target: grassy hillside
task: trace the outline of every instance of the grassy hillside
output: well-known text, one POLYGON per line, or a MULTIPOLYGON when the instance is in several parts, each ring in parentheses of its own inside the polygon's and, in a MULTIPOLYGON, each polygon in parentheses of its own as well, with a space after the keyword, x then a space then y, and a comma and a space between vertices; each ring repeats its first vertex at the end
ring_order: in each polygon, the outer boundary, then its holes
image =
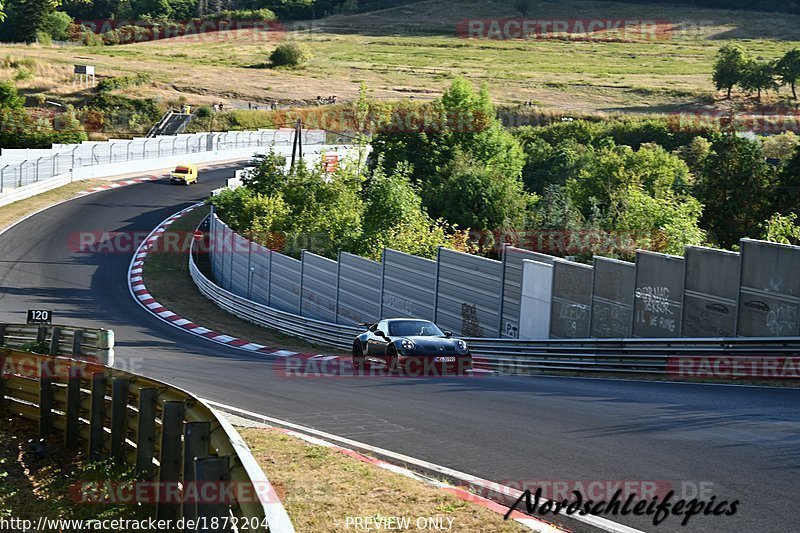
MULTIPOLYGON (((554 2, 542 1, 527 17, 539 19, 656 19, 662 22, 658 39, 632 38, 617 42, 558 39, 496 40, 459 38, 456 27, 464 19, 493 19, 519 16, 512 0, 480 1, 429 0, 412 5, 349 16, 338 16, 303 25, 267 39, 262 35, 205 36, 201 39, 181 38, 109 47, 44 46, 0 46, 1 56, 38 58, 45 65, 33 69, 32 76, 16 84, 30 94, 44 93, 68 99, 81 96, 71 84, 71 64, 78 63, 95 64, 99 75, 150 74, 153 84, 135 89, 137 95, 173 98, 184 95, 190 103, 226 102, 240 107, 249 101, 295 103, 334 94, 343 100, 355 97, 360 80, 366 82, 378 98, 434 98, 456 73, 478 82, 487 82, 496 102, 513 105, 530 100, 540 107, 581 112, 661 112, 713 104, 715 96, 710 79, 713 58, 720 45, 732 40, 742 42, 753 55, 771 59, 800 44, 800 16, 671 6, 573 0, 554 2), (304 69, 295 71, 263 68, 269 53, 281 39, 288 38, 308 42, 316 56, 304 69)), ((14 69, 0 68, 0 77, 15 77, 14 69)))

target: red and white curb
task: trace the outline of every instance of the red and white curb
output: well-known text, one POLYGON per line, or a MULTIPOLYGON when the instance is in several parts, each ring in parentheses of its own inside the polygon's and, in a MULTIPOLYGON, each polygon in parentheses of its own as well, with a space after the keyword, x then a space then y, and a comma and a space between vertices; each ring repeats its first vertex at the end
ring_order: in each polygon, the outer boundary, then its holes
MULTIPOLYGON (((509 509, 504 505, 469 491, 466 487, 471 486, 480 488, 480 484, 487 484, 496 488, 500 485, 476 477, 392 452, 309 428, 209 400, 202 400, 216 410, 267 426, 273 429, 300 439, 308 443, 325 447, 361 461, 424 483, 449 493, 463 500, 483 507, 504 516, 509 509), (435 475, 446 471, 448 476, 461 482, 462 486, 453 485, 387 461, 357 451, 353 448, 363 449, 369 453, 374 452, 382 456, 396 456, 401 463, 418 465, 423 470, 435 475), (355 445, 351 448, 335 444, 335 440, 355 445)), ((541 533, 564 533, 565 530, 547 522, 515 510, 510 513, 510 518, 531 530, 541 533)))
POLYGON ((82 191, 76 194, 79 196, 84 196, 90 194, 107 190, 119 188, 137 184, 145 182, 158 180, 162 178, 158 176, 145 176, 143 177, 111 182, 82 191))
POLYGON ((203 206, 205 202, 199 202, 174 214, 163 221, 150 233, 135 252, 128 270, 128 282, 129 290, 134 299, 146 310, 163 321, 173 326, 189 333, 223 345, 253 353, 257 353, 279 357, 301 356, 316 357, 324 354, 301 354, 293 351, 279 349, 241 339, 204 327, 189 320, 166 308, 153 297, 145 286, 142 273, 145 260, 167 228, 183 215, 199 207, 203 206))

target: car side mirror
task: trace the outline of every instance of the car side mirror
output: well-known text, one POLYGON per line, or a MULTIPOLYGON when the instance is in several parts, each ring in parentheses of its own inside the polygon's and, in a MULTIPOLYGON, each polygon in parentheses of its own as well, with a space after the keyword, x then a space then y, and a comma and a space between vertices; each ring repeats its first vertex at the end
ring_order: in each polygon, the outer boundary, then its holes
POLYGON ((387 338, 387 335, 381 330, 377 330, 373 333, 375 333, 375 335, 380 337, 387 338))
POLYGON ((445 331, 444 334, 446 338, 451 338, 453 334, 451 331, 445 331))

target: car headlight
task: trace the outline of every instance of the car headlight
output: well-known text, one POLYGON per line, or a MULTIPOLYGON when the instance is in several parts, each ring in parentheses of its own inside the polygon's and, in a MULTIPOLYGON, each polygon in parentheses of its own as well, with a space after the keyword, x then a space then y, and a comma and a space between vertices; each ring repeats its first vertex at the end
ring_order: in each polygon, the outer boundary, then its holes
POLYGON ((461 340, 457 340, 456 343, 459 350, 463 352, 467 351, 467 345, 465 341, 461 340))
POLYGON ((403 349, 408 350, 412 350, 415 348, 415 344, 411 340, 407 339, 403 339, 401 345, 403 349))

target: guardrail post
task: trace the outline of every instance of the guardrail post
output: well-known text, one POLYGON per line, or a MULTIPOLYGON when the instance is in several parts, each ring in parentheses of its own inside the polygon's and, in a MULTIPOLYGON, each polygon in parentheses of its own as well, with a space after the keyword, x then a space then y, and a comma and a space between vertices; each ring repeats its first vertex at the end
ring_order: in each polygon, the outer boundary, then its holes
POLYGON ((158 520, 174 519, 178 518, 178 512, 181 508, 178 501, 170 501, 171 496, 177 497, 179 493, 177 489, 181 471, 181 441, 183 430, 183 422, 185 414, 185 403, 181 401, 165 401, 163 406, 161 438, 159 464, 157 509, 156 514, 158 520))
POLYGON ((53 396, 52 379, 54 367, 53 361, 44 360, 39 362, 39 433, 41 437, 50 434, 53 429, 53 421, 52 412, 53 396))
POLYGON ((106 412, 105 396, 107 383, 107 377, 104 373, 98 372, 92 375, 91 387, 89 457, 90 461, 95 461, 101 458, 103 454, 104 437, 105 437, 104 427, 106 412))
POLYGON ((73 358, 79 358, 82 354, 82 350, 83 330, 75 330, 73 336, 72 350, 72 354, 71 354, 73 358))
POLYGON ((5 398, 4 398, 6 390, 6 380, 4 375, 5 363, 7 355, 4 353, 0 353, 0 406, 5 405, 5 398))
POLYGON ((135 472, 137 477, 146 480, 152 479, 153 464, 155 437, 155 420, 158 390, 154 388, 144 388, 140 390, 138 410, 138 419, 136 441, 137 447, 136 451, 135 472))
POLYGON ((37 328, 37 335, 36 342, 39 343, 44 343, 46 339, 48 330, 47 326, 41 326, 37 328))
POLYGON ((55 326, 57 327, 53 327, 52 335, 51 337, 48 354, 52 356, 58 355, 59 349, 59 344, 61 333, 61 327, 55 326))
POLYGON ((81 368, 78 364, 72 363, 69 368, 67 383, 67 395, 65 415, 66 420, 65 435, 65 447, 72 447, 77 445, 79 438, 80 391, 81 372, 81 368))
POLYGON ((125 437, 127 432, 129 380, 125 378, 114 378, 112 386, 112 404, 111 427, 111 455, 115 460, 124 461, 125 457, 124 451, 125 437))
MULTIPOLYGON (((226 455, 222 457, 211 457, 195 459, 195 480, 199 484, 209 483, 223 485, 228 484, 230 477, 229 459, 226 455)), ((204 501, 199 497, 196 507, 196 515, 198 519, 205 519, 206 528, 202 529, 198 527, 198 531, 211 532, 229 532, 225 518, 229 516, 228 504, 224 502, 214 502, 204 501), (217 525, 216 529, 212 526, 214 521, 217 525)), ((227 492, 220 490, 210 491, 217 494, 227 492)))
MULTIPOLYGON (((192 520, 196 518, 196 502, 197 496, 194 471, 195 459, 203 459, 208 457, 210 438, 210 421, 197 421, 195 422, 188 422, 184 424, 184 444, 182 480, 183 484, 182 517, 186 520, 192 520), (192 495, 188 496, 191 489, 192 495)), ((185 532, 191 531, 185 528, 185 532)))

